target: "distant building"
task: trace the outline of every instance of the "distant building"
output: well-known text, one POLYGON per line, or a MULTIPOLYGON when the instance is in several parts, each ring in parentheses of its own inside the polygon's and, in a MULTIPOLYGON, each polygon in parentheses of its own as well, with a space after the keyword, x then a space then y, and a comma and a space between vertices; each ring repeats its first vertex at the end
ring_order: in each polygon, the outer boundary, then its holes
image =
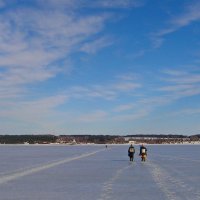
POLYGON ((130 143, 128 144, 135 144, 135 141, 131 140, 127 141, 130 143))
POLYGON ((26 145, 30 144, 28 142, 24 142, 25 146, 26 145))
POLYGON ((73 145, 77 144, 76 140, 74 138, 71 144, 73 145))

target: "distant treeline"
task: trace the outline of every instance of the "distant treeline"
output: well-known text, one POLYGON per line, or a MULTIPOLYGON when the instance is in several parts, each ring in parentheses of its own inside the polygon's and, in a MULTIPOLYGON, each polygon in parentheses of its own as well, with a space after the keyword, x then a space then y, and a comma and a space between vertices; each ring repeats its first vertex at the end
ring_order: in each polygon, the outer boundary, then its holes
POLYGON ((170 134, 162 134, 156 135, 158 134, 154 134, 146 135, 148 134, 145 135, 141 134, 137 134, 135 135, 127 135, 124 137, 130 137, 135 138, 133 137, 138 137, 145 138, 143 137, 154 138, 187 138, 190 137, 185 135, 181 135, 175 134, 176 135, 170 134))
POLYGON ((78 143, 93 143, 97 144, 114 143, 123 143, 125 142, 124 137, 120 136, 112 135, 62 135, 58 136, 58 142, 63 142, 70 143, 73 139, 78 143))
POLYGON ((51 135, 0 135, 0 143, 3 144, 21 144, 26 143, 26 142, 31 144, 38 143, 55 143, 57 139, 57 136, 51 135))
POLYGON ((181 141, 187 139, 193 141, 195 141, 200 140, 200 134, 196 135, 189 136, 183 135, 171 135, 173 134, 165 135, 158 135, 154 134, 148 135, 136 134, 138 135, 128 135, 124 136, 114 135, 61 135, 57 136, 53 135, 0 135, 0 143, 3 144, 21 144, 26 143, 33 144, 40 143, 38 144, 53 143, 70 143, 74 141, 77 143, 94 143, 98 144, 113 143, 125 143, 128 141, 124 139, 128 137, 129 137, 139 142, 148 142, 149 141, 153 143, 160 143, 164 141, 163 138, 167 141, 169 141, 166 139, 174 139, 175 142, 177 139, 181 141))

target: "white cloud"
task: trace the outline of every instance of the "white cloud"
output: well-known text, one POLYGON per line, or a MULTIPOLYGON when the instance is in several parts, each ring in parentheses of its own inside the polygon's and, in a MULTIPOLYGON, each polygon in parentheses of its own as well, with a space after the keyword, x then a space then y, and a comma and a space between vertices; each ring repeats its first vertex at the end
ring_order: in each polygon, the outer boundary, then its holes
POLYGON ((120 121, 132 121, 140 119, 149 115, 150 111, 149 109, 142 109, 135 112, 136 113, 124 114, 125 115, 121 114, 117 116, 113 117, 113 120, 120 121))
POLYGON ((30 49, 26 51, 20 51, 16 53, 12 53, 5 55, 0 56, 0 64, 1 66, 12 67, 14 68, 17 67, 32 68, 37 67, 39 68, 47 66, 49 64, 55 60, 58 56, 59 55, 54 54, 51 52, 47 52, 43 50, 38 49, 36 50, 32 50, 30 49))
POLYGON ((161 80, 164 80, 165 86, 158 88, 158 91, 163 91, 161 92, 167 93, 175 100, 185 97, 193 96, 196 95, 200 94, 200 76, 199 71, 187 71, 179 70, 181 71, 175 70, 169 70, 165 71, 164 72, 165 78, 161 80))
POLYGON ((163 74, 167 75, 167 78, 163 79, 165 80, 172 83, 181 84, 191 84, 200 83, 200 74, 199 70, 197 71, 188 71, 178 70, 180 71, 176 70, 168 70, 163 72, 165 73, 163 74))
POLYGON ((84 86, 86 87, 80 86, 75 86, 67 90, 67 95, 68 93, 71 98, 82 99, 91 99, 100 98, 106 100, 111 100, 115 99, 118 94, 114 91, 111 89, 106 88, 106 86, 98 85, 94 85, 96 86, 84 86))
POLYGON ((139 74, 134 73, 130 72, 129 73, 120 75, 117 76, 117 78, 121 79, 123 81, 132 81, 136 80, 140 77, 139 74))
POLYGON ((179 70, 173 70, 175 69, 171 70, 173 69, 167 69, 169 70, 165 70, 162 72, 168 75, 175 76, 181 76, 189 74, 188 73, 188 72, 181 70, 183 71, 179 70))
POLYGON ((174 97, 168 94, 169 95, 165 94, 161 95, 154 94, 156 95, 153 95, 149 97, 142 97, 139 101, 140 104, 143 108, 143 106, 151 108, 155 108, 156 107, 165 105, 171 103, 174 99, 174 97))
POLYGON ((165 36, 174 32, 178 31, 179 29, 189 25, 193 22, 198 21, 200 20, 200 14, 199 9, 200 11, 200 5, 199 1, 193 1, 186 7, 182 14, 177 15, 171 19, 168 23, 169 24, 167 28, 163 28, 163 29, 154 34, 153 33, 152 40, 153 38, 154 47, 156 48, 161 46, 164 40, 164 36, 165 36))
POLYGON ((122 104, 124 105, 120 105, 114 108, 115 113, 116 112, 120 112, 129 111, 133 109, 135 106, 136 108, 136 104, 122 104))
POLYGON ((4 0, 0 0, 0 8, 4 7, 5 5, 5 4, 4 0))
POLYGON ((111 8, 126 8, 137 7, 143 5, 143 2, 142 1, 132 0, 114 0, 116 1, 110 0, 96 0, 98 1, 94 1, 94 6, 98 7, 111 8))
MULTIPOLYGON (((132 91, 136 89, 132 85, 130 80, 127 88, 127 81, 122 82, 120 79, 120 85, 124 85, 123 87, 119 86, 118 79, 115 84, 111 83, 100 85, 89 86, 85 87, 81 86, 77 86, 69 87, 66 91, 56 95, 43 98, 35 96, 35 100, 29 98, 29 100, 23 100, 23 94, 27 99, 28 95, 32 95, 31 91, 27 91, 21 87, 14 87, 13 85, 9 85, 9 79, 3 78, 4 85, 3 89, 4 90, 0 89, 1 94, 0 107, 4 108, 0 114, 0 118, 8 118, 11 120, 17 119, 18 122, 22 122, 30 124, 32 127, 34 123, 41 128, 46 126, 45 124, 50 123, 51 119, 56 117, 59 121, 59 125, 67 121, 65 120, 74 122, 78 120, 80 122, 84 122, 99 121, 103 120, 111 113, 113 108, 109 111, 98 110, 94 112, 83 114, 69 114, 66 112, 61 111, 57 111, 57 107, 65 105, 66 107, 68 102, 73 102, 74 99, 78 101, 86 100, 88 101, 98 99, 100 98, 106 101, 114 100, 121 97, 125 92, 127 96, 128 95, 132 95, 132 91), (7 91, 8 87, 13 89, 7 91), (8 86, 5 85, 7 82, 8 86), (130 88, 129 83, 131 86, 130 88)), ((24 80, 24 78, 27 83, 26 77, 19 80, 12 81, 19 84, 19 82, 24 80)), ((57 122, 52 121, 52 128, 55 124, 55 128, 57 122)), ((125 111, 125 105, 122 109, 118 107, 118 111, 124 109, 125 111)), ((18 72, 19 73, 23 72, 22 70, 18 72)), ((29 78, 31 81, 31 74, 29 78)), ((20 78, 17 75, 16 78, 20 78)), ((15 70, 19 70, 18 68, 15 70)), ((133 81, 133 85, 135 84, 133 81)))
POLYGON ((98 110, 97 111, 90 113, 85 114, 80 116, 81 117, 78 117, 77 121, 82 122, 88 122, 86 123, 98 121, 105 120, 106 116, 107 118, 108 113, 104 111, 98 110))
POLYGON ((82 47, 81 46, 80 50, 86 53, 90 53, 93 54, 97 52, 99 50, 108 46, 112 45, 113 43, 112 39, 107 37, 102 37, 100 38, 99 38, 91 42, 84 43, 82 47))
MULTIPOLYGON (((13 86, 11 87, 12 86, 6 87, 8 86, 3 85, 0 83, 1 86, 0 91, 0 100, 4 99, 5 101, 5 99, 9 100, 10 99, 14 99, 18 97, 23 96, 25 93, 24 89, 20 87, 13 86)), ((1 105, 1 104, 0 102, 0 107, 4 108, 5 107, 1 105)))
POLYGON ((192 22, 198 20, 200 20, 200 11, 199 13, 200 7, 200 2, 198 1, 194 2, 196 3, 191 3, 187 8, 184 14, 181 15, 172 20, 171 23, 175 25, 175 27, 179 28, 182 27, 189 25, 192 22))
POLYGON ((200 83, 200 74, 190 74, 187 76, 178 77, 174 77, 168 80, 171 82, 173 82, 179 84, 189 84, 200 83))
POLYGON ((134 90, 141 87, 141 84, 132 82, 123 82, 119 83, 113 86, 113 88, 114 88, 119 91, 125 91, 123 92, 128 91, 134 90))
POLYGON ((74 1, 66 0, 38 0, 38 4, 46 6, 51 6, 55 8, 55 7, 61 9, 61 8, 68 9, 88 8, 104 8, 111 9, 109 8, 116 9, 114 8, 121 9, 130 8, 142 6, 144 3, 144 1, 142 0, 114 0, 116 1, 108 0, 94 0, 96 1, 88 0, 72 0, 74 1))
POLYGON ((68 99, 69 98, 65 95, 56 95, 58 96, 53 96, 46 98, 45 98, 38 100, 34 100, 24 101, 16 99, 17 100, 12 102, 8 101, 9 102, 2 101, 0 102, 0 106, 4 108, 0 114, 0 118, 8 118, 23 122, 24 123, 34 123, 42 125, 43 123, 47 123, 48 119, 49 119, 53 116, 57 116, 58 113, 55 110, 56 107, 65 103, 68 99))
POLYGON ((83 99, 88 98, 101 98, 105 100, 113 100, 117 98, 123 94, 132 95, 132 92, 141 87, 141 84, 134 81, 122 81, 118 82, 118 81, 115 83, 109 83, 100 85, 86 86, 85 87, 81 86, 73 87, 68 90, 68 95, 73 98, 83 99))
POLYGON ((162 87, 158 89, 159 91, 170 92, 175 92, 187 90, 189 89, 189 90, 193 89, 194 86, 192 85, 172 85, 168 86, 162 87))
POLYGON ((77 15, 73 12, 69 12, 50 10, 42 10, 40 9, 36 10, 28 8, 18 8, 6 11, 0 14, 0 71, 0 87, 10 91, 1 93, 1 98, 7 98, 13 96, 18 96, 21 94, 23 98, 27 89, 32 84, 38 83, 38 81, 46 81, 56 76, 60 73, 65 73, 71 70, 70 59, 70 55, 79 50, 81 45, 91 37, 103 30, 104 25, 108 18, 105 14, 81 16, 77 15), (65 60, 65 65, 63 65, 63 60, 65 60))
POLYGON ((32 84, 30 83, 32 83, 44 81, 49 79, 53 77, 58 73, 59 69, 53 69, 55 68, 49 69, 41 68, 39 67, 34 69, 30 68, 23 68, 17 67, 19 68, 14 68, 3 73, 2 78, 0 81, 0 86, 3 87, 10 87, 10 90, 12 86, 13 88, 13 89, 18 87, 19 89, 20 84, 22 87, 26 87, 22 85, 32 84))
POLYGON ((172 113, 172 115, 179 115, 183 116, 188 115, 193 115, 200 114, 200 108, 189 108, 187 109, 183 109, 183 110, 172 113))
MULTIPOLYGON (((95 35, 100 33, 104 28, 106 22, 111 16, 104 13, 96 15, 80 15, 70 7, 79 6, 77 7, 87 6, 91 7, 95 6, 122 7, 135 6, 135 1, 123 1, 119 0, 112 2, 109 0, 105 1, 89 1, 92 5, 85 3, 81 0, 74 1, 64 0, 51 0, 43 1, 41 0, 37 2, 39 6, 38 9, 22 6, 13 7, 0 14, 0 60, 1 76, 0 87, 10 86, 14 93, 17 91, 24 91, 25 87, 31 83, 33 84, 39 81, 45 81, 56 76, 67 69, 71 70, 71 65, 59 66, 59 63, 55 64, 57 61, 65 59, 70 59, 70 55, 80 50, 90 53, 94 53, 98 50, 112 44, 112 42, 108 36, 100 37, 95 40, 95 35), (62 9, 62 5, 69 7, 69 9, 67 10, 62 9), (56 64, 57 70, 51 66, 56 64)), ((10 4, 9 2, 5 2, 5 6, 10 4)), ((112 92, 106 92, 111 95, 112 92)), ((1 1, 3 6, 3 1, 1 1)))

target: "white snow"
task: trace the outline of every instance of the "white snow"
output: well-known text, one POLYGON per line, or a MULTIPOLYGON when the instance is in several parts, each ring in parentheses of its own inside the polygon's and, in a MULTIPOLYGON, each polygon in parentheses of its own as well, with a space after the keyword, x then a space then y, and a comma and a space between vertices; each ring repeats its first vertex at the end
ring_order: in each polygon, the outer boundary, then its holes
POLYGON ((51 145, 47 146, 29 145, 0 145, 0 199, 5 200, 106 200, 122 200, 126 199, 139 200, 200 200, 200 191, 199 187, 200 175, 199 169, 200 165, 200 145, 147 145, 148 155, 146 163, 142 163, 138 155, 140 147, 136 146, 136 152, 134 162, 130 162, 127 153, 128 145, 108 145, 108 149, 103 145, 81 145, 67 146, 51 145))

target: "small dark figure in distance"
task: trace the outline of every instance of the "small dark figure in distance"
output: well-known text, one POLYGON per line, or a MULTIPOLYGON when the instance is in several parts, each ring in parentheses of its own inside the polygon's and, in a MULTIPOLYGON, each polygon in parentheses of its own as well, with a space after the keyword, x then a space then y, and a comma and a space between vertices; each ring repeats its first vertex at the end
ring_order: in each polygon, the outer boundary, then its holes
POLYGON ((133 161, 134 157, 135 149, 133 145, 131 144, 128 150, 128 155, 130 159, 130 161, 133 161))
POLYGON ((140 147, 140 154, 139 154, 141 157, 141 161, 145 162, 146 161, 147 153, 147 148, 142 144, 140 147))

